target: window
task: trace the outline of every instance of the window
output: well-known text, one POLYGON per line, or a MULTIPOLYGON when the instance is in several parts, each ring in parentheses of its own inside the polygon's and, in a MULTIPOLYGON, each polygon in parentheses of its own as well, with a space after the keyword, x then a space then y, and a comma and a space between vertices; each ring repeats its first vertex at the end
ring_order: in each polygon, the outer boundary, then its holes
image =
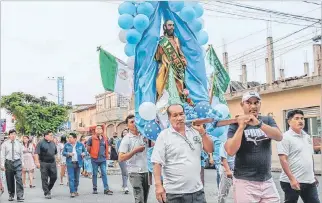
POLYGON ((106 96, 106 104, 105 102, 106 106, 106 109, 110 109, 111 107, 111 97, 110 96, 106 96))
POLYGON ((111 98, 111 107, 113 108, 114 107, 118 107, 117 104, 117 99, 118 101, 117 96, 118 95, 112 95, 111 98))

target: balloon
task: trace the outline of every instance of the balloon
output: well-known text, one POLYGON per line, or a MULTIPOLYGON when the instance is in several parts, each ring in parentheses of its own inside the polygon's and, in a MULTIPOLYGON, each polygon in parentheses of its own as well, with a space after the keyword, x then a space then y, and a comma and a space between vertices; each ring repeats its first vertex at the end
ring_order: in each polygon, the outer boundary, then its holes
POLYGON ((136 45, 134 44, 126 44, 125 48, 124 49, 125 54, 129 57, 136 55, 135 54, 135 49, 136 45))
POLYGON ((203 30, 201 31, 197 34, 197 37, 199 45, 205 45, 208 41, 209 38, 207 32, 203 30))
POLYGON ((155 8, 156 8, 158 1, 146 1, 149 3, 155 8))
POLYGON ((204 10, 201 4, 198 3, 194 5, 193 8, 195 12, 196 16, 196 18, 198 18, 202 16, 204 12, 204 10))
POLYGON ((126 36, 127 30, 122 30, 124 29, 120 30, 119 34, 119 38, 121 42, 126 43, 126 36))
POLYGON ((181 18, 186 22, 189 23, 193 21, 195 19, 196 15, 194 9, 191 7, 185 7, 181 10, 180 14, 181 18))
POLYGON ((118 8, 119 13, 120 15, 125 14, 127 14, 134 15, 136 11, 136 9, 135 5, 131 2, 126 2, 126 1, 121 4, 120 5, 118 8))
POLYGON ((229 107, 228 109, 227 105, 221 104, 219 104, 215 106, 214 109, 215 110, 221 113, 222 114, 222 118, 224 118, 224 119, 228 117, 229 115, 229 107))
POLYGON ((184 4, 186 6, 194 6, 199 3, 195 1, 185 1, 184 4))
POLYGON ((143 102, 139 107, 139 115, 145 120, 149 120, 147 121, 154 120, 156 117, 156 108, 155 104, 154 104, 151 102, 143 102))
POLYGON ((157 124, 155 120, 150 120, 152 121, 147 122, 144 127, 144 133, 147 138, 154 141, 156 140, 161 131, 161 127, 157 124))
POLYGON ((148 29, 149 23, 149 18, 145 15, 141 14, 137 14, 139 15, 135 16, 133 23, 135 28, 140 32, 142 33, 147 27, 148 29))
POLYGON ((207 131, 211 136, 218 137, 222 136, 225 132, 226 131, 226 127, 225 126, 213 128, 213 127, 211 128, 209 124, 209 127, 207 123, 207 131))
POLYGON ((176 12, 178 12, 182 10, 184 6, 184 2, 182 1, 169 1, 169 6, 171 11, 176 12))
POLYGON ((200 118, 206 118, 210 110, 211 111, 212 109, 209 103, 210 102, 203 101, 198 103, 197 103, 194 109, 194 110, 197 114, 199 119, 200 118))
POLYGON ((145 3, 141 3, 137 8, 137 13, 139 14, 143 14, 147 16, 148 17, 149 17, 153 14, 154 10, 154 8, 152 4, 148 2, 143 2, 145 3))
POLYGON ((127 32, 126 39, 129 44, 136 44, 141 40, 142 34, 135 29, 131 29, 127 32))
POLYGON ((202 29, 202 25, 200 20, 198 19, 194 19, 190 24, 189 22, 189 26, 193 32, 197 33, 198 32, 202 29))
POLYGON ((202 30, 204 27, 204 22, 203 18, 199 18, 200 21, 202 25, 202 30))
POLYGON ((123 29, 129 29, 133 27, 133 16, 129 14, 122 14, 121 16, 120 14, 118 21, 118 25, 123 29))

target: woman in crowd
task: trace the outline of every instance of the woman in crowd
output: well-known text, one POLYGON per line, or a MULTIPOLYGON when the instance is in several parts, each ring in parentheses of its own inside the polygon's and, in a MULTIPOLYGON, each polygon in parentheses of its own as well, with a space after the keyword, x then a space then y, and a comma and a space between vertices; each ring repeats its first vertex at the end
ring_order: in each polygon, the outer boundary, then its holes
POLYGON ((26 173, 28 173, 29 179, 29 184, 30 188, 34 188, 35 187, 33 184, 33 176, 35 167, 34 156, 34 150, 35 150, 33 145, 31 142, 31 141, 27 135, 23 136, 23 159, 24 165, 22 173, 22 178, 24 187, 26 187, 26 173))
MULTIPOLYGON (((66 172, 66 157, 62 156, 62 153, 65 145, 67 141, 66 136, 62 135, 64 136, 61 136, 60 143, 58 143, 57 148, 57 152, 59 161, 60 169, 60 185, 64 185, 64 181, 63 180, 65 176, 66 172)), ((68 184, 68 177, 67 179, 67 186, 68 184)))

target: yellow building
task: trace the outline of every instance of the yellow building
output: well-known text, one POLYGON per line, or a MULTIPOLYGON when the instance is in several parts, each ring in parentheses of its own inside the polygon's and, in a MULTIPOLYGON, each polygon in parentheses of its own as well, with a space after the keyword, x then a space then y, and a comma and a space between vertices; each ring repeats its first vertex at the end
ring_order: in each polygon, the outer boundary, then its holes
MULTIPOLYGON (((262 100, 261 115, 268 115, 273 117, 282 132, 288 131, 288 126, 286 118, 288 112, 293 109, 299 109, 303 111, 305 115, 305 122, 306 126, 305 131, 312 135, 316 144, 321 143, 321 115, 320 111, 322 92, 322 76, 314 76, 312 77, 308 77, 292 78, 281 81, 275 81, 272 85, 265 84, 240 91, 228 93, 225 96, 227 100, 232 116, 243 114, 240 104, 243 93, 253 90, 258 92, 261 96, 262 100)), ((272 168, 281 169, 276 149, 276 144, 273 142, 272 151, 272 168)), ((321 171, 321 155, 314 155, 316 169, 321 171)))

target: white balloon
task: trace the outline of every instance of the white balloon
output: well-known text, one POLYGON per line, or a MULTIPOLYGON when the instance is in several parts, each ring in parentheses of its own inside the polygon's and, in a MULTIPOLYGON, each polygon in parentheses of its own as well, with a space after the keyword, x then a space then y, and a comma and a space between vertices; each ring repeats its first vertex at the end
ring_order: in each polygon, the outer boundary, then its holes
POLYGON ((135 58, 136 57, 133 56, 129 57, 127 61, 127 65, 129 69, 134 70, 135 58))
POLYGON ((119 38, 122 43, 127 43, 126 38, 127 30, 125 30, 121 29, 119 33, 119 38))
POLYGON ((151 102, 143 102, 139 107, 139 115, 145 120, 154 120, 156 117, 156 105, 151 102))

